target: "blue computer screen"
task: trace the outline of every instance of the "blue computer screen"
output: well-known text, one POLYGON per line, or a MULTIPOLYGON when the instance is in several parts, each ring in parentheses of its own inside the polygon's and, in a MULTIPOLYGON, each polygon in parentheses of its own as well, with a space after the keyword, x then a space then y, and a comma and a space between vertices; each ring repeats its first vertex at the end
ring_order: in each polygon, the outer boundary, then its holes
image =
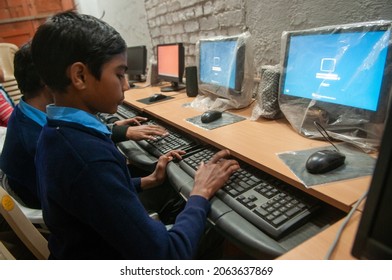
POLYGON ((377 111, 387 54, 390 31, 349 32, 322 34, 297 34, 290 37, 289 47, 286 51, 286 65, 282 93, 287 95, 311 99, 353 107, 373 111, 377 111))
POLYGON ((199 75, 201 83, 211 84, 229 88, 235 89, 236 85, 236 70, 237 62, 236 64, 237 50, 237 40, 219 40, 215 41, 200 41, 199 56, 199 75))

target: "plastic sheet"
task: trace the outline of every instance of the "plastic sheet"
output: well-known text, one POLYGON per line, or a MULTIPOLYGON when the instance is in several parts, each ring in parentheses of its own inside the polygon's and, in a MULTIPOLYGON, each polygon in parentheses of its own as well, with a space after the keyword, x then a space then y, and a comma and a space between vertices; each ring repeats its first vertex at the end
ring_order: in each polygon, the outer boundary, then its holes
POLYGON ((333 147, 329 146, 297 151, 291 151, 280 153, 277 156, 287 165, 300 181, 304 184, 306 188, 310 188, 316 185, 355 178, 365 176, 372 175, 374 170, 376 159, 362 152, 356 148, 346 143, 342 143, 337 146, 342 153, 346 156, 345 164, 334 170, 323 174, 311 174, 305 169, 306 162, 310 155, 317 151, 325 149, 326 150, 333 150, 333 147))
POLYGON ((392 67, 391 42, 391 21, 377 21, 334 26, 329 26, 306 30, 296 31, 284 31, 282 37, 282 51, 281 55, 282 71, 279 93, 279 107, 294 129, 299 133, 307 137, 321 139, 322 137, 314 125, 315 121, 319 122, 328 132, 332 138, 350 143, 360 148, 366 152, 371 152, 378 149, 382 135, 386 118, 389 114, 389 107, 391 92, 392 67), (301 97, 294 89, 309 87, 311 94, 301 97), (307 44, 299 45, 297 40, 309 35, 313 36, 314 41, 308 41, 307 44), (291 71, 298 67, 303 67, 298 69, 296 79, 288 80, 291 71), (298 44, 298 49, 292 57, 288 58, 289 48, 293 49, 298 44), (367 48, 367 54, 361 54, 363 48, 367 48), (370 109, 371 103, 375 103, 374 107, 370 109), (293 87, 293 82, 300 82, 293 87), (379 98, 373 99, 380 92, 379 98), (379 91, 373 89, 379 87, 379 91), (336 90, 329 96, 332 90, 336 90), (341 101, 342 97, 347 99, 341 101), (356 105, 352 106, 353 101, 356 105), (323 35, 332 35, 327 37, 323 35))
POLYGON ((260 67, 261 77, 256 97, 256 104, 253 109, 252 113, 251 120, 256 120, 261 117, 268 119, 277 119, 282 117, 281 111, 279 107, 278 99, 279 91, 280 65, 267 65, 260 67))
POLYGON ((247 119, 244 117, 240 116, 226 112, 223 112, 221 118, 210 123, 203 123, 201 120, 201 115, 193 117, 186 119, 186 121, 193 124, 194 125, 207 130, 211 130, 217 128, 235 123, 247 119))
POLYGON ((253 58, 253 50, 250 33, 246 32, 239 35, 233 36, 221 36, 204 39, 200 39, 197 43, 196 48, 197 59, 199 63, 198 68, 199 74, 198 79, 199 93, 190 105, 192 107, 201 111, 205 111, 213 109, 218 109, 222 111, 229 109, 236 109, 248 106, 252 101, 254 73, 253 58), (201 51, 201 44, 203 48, 201 51))

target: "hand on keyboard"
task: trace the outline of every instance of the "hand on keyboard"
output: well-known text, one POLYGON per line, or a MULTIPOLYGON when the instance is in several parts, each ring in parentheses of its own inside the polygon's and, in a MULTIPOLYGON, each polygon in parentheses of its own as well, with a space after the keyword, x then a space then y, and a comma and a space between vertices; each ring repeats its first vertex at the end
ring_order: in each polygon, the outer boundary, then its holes
POLYGON ((172 150, 164 155, 160 156, 158 160, 157 164, 153 173, 148 176, 141 178, 141 188, 144 190, 152 188, 161 185, 164 181, 166 177, 166 167, 168 163, 174 159, 180 160, 182 159, 182 155, 183 155, 187 152, 180 150, 172 150))
POLYGON ((130 125, 132 126, 141 125, 141 123, 146 122, 148 119, 144 117, 138 116, 130 118, 127 119, 119 120, 115 122, 113 122, 117 125, 130 125))
POLYGON ((166 129, 160 126, 156 125, 138 125, 136 126, 132 126, 128 127, 126 134, 127 139, 136 141, 145 140, 154 140, 158 137, 164 137, 168 135, 168 133, 166 129))
POLYGON ((222 187, 233 173, 240 168, 239 164, 236 160, 226 159, 230 156, 230 152, 227 150, 223 150, 218 152, 206 163, 202 162, 199 166, 196 172, 194 180, 194 187, 190 195, 199 195, 209 199, 222 187))

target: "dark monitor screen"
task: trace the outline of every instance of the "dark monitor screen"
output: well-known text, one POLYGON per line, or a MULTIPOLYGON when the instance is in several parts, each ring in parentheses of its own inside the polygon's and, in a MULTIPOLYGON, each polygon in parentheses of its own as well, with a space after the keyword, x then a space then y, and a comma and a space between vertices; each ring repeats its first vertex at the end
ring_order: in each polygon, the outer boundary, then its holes
POLYGON ((362 259, 392 259, 392 170, 392 118, 390 113, 386 124, 377 161, 370 186, 368 195, 359 226, 357 232, 352 250, 353 256, 362 259))
POLYGON ((169 87, 165 87, 161 88, 161 91, 177 91, 185 88, 182 84, 182 78, 184 71, 184 49, 182 43, 175 43, 173 44, 163 44, 157 46, 157 61, 158 79, 171 82, 173 84, 169 87))
POLYGON ((127 72, 129 77, 129 80, 142 81, 142 80, 141 76, 146 74, 147 59, 147 53, 146 46, 133 46, 127 48, 127 60, 128 68, 127 72))
POLYGON ((226 38, 210 40, 200 40, 199 45, 199 86, 203 89, 221 96, 226 92, 230 94, 240 94, 244 75, 244 45, 239 46, 238 38, 234 37, 235 38, 226 38))
POLYGON ((379 122, 385 122, 386 109, 391 83, 387 66, 391 63, 391 56, 389 44, 391 26, 387 25, 356 27, 341 29, 301 32, 293 32, 288 35, 280 91, 283 98, 293 100, 297 99, 314 100, 320 108, 333 108, 336 115, 348 109, 357 109, 362 111, 364 115, 368 116, 370 121, 379 122))

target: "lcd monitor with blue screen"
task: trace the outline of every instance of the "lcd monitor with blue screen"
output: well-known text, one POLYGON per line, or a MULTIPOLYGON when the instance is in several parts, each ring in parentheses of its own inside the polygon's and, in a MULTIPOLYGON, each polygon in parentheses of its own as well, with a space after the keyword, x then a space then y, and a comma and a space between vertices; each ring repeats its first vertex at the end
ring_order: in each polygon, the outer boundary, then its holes
POLYGON ((288 36, 285 53, 284 68, 282 76, 280 93, 283 99, 296 101, 294 99, 314 100, 319 108, 332 108, 336 116, 343 115, 345 110, 359 110, 363 112, 361 116, 366 115, 370 119, 367 121, 384 122, 387 108, 387 101, 389 96, 391 80, 387 73, 388 64, 392 62, 389 48, 390 34, 390 25, 370 27, 356 27, 344 29, 327 30, 314 32, 294 32, 288 36))
POLYGON ((234 37, 235 38, 226 38, 210 40, 200 40, 199 45, 199 79, 200 87, 214 94, 221 95, 220 92, 227 92, 230 94, 240 94, 244 75, 244 45, 239 46, 238 38, 234 37))
POLYGON ((337 29, 313 32, 294 32, 288 35, 285 53, 284 67, 281 83, 281 98, 293 100, 297 99, 314 100, 319 108, 333 108, 334 113, 339 116, 339 111, 356 109, 361 110, 369 116, 369 121, 383 122, 385 118, 388 97, 390 92, 391 79, 387 76, 387 66, 392 61, 389 47, 390 35, 390 25, 371 27, 355 27, 341 30, 337 29))

